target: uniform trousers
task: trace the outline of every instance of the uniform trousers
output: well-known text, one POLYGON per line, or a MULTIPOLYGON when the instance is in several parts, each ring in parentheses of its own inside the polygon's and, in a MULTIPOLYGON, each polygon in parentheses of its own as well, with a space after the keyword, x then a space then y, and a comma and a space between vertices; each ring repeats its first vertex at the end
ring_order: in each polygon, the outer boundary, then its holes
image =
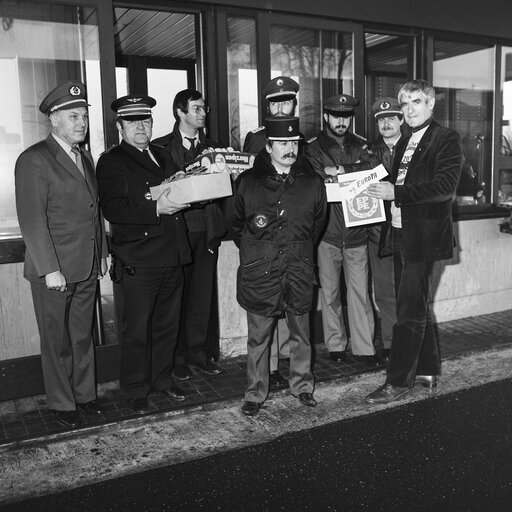
POLYGON ((87 280, 76 283, 67 283, 67 291, 49 290, 44 283, 30 282, 36 318, 40 337, 42 369, 48 407, 53 410, 66 411, 76 410, 76 403, 86 403, 96 399, 94 352, 92 333, 95 300, 98 283, 96 266, 87 280))
POLYGON ((411 262, 404 258, 402 243, 402 230, 393 228, 394 263, 395 267, 395 284, 397 292, 397 322, 394 327, 392 344, 387 374, 387 382, 395 386, 413 388, 416 374, 425 375, 439 375, 441 367, 438 340, 434 329, 429 300, 430 289, 432 276, 433 262, 424 260, 411 262))
POLYGON ((369 238, 368 250, 370 259, 371 281, 373 285, 373 294, 375 302, 380 314, 381 326, 381 335, 384 348, 388 350, 391 346, 393 331, 393 327, 396 322, 396 306, 393 257, 391 255, 381 258, 378 256, 381 227, 377 226, 368 230, 369 238))
MULTIPOLYGON (((262 316, 247 311, 248 328, 247 355, 247 374, 248 384, 245 395, 245 400, 261 403, 267 398, 269 389, 269 347, 278 318, 262 316)), ((286 312, 286 318, 289 329, 290 363, 289 381, 291 394, 296 396, 304 392, 313 392, 314 380, 311 370, 311 351, 309 325, 309 313, 298 315, 286 312)))
POLYGON ((121 319, 121 355, 120 386, 127 398, 144 398, 150 390, 164 390, 175 385, 170 372, 172 366, 180 318, 181 297, 183 285, 182 269, 179 265, 167 267, 136 267, 134 276, 124 272, 119 284, 122 296, 121 319))
POLYGON ((279 366, 279 359, 286 359, 290 357, 289 336, 289 329, 285 318, 279 318, 274 331, 270 352, 270 371, 272 372, 278 370, 279 366))
POLYGON ((373 310, 368 289, 369 270, 367 246, 341 249, 326 242, 320 242, 318 249, 318 259, 323 330, 325 343, 329 351, 345 351, 348 340, 346 331, 343 321, 341 295, 341 274, 343 268, 347 291, 347 303, 351 350, 354 355, 375 355, 375 349, 373 344, 374 322, 373 310))
POLYGON ((218 250, 209 251, 207 246, 206 231, 200 231, 187 233, 192 253, 193 262, 183 267, 184 281, 180 328, 174 364, 178 366, 186 363, 204 363, 207 358, 207 343, 209 334, 210 318, 212 314, 212 307, 215 275, 218 256, 218 250))

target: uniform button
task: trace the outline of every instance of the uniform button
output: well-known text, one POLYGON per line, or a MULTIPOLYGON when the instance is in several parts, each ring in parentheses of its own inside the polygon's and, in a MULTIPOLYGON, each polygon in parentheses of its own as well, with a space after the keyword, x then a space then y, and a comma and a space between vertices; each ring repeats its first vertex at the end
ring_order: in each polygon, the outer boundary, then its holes
POLYGON ((95 240, 95 236, 91 236, 90 238, 91 240, 95 240))
POLYGON ((281 230, 282 228, 282 226, 278 226, 278 229, 281 230))
POLYGON ((283 254, 283 251, 281 250, 279 250, 279 254, 283 254))
POLYGON ((89 206, 91 208, 95 205, 92 203, 90 203, 89 206))
POLYGON ((146 237, 148 234, 147 232, 144 233, 146 237))

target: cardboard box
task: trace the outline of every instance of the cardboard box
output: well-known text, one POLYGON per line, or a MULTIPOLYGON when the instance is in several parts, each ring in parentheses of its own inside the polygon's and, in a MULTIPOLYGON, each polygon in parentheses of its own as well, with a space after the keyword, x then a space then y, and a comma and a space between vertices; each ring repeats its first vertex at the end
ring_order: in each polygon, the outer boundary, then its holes
POLYGON ((174 202, 187 204, 206 201, 220 198, 232 195, 231 175, 226 172, 220 172, 218 173, 193 175, 174 181, 163 183, 161 185, 150 188, 152 199, 156 200, 162 192, 170 188, 171 190, 170 197, 174 202))
POLYGON ((346 226, 353 227, 385 221, 385 213, 383 201, 369 196, 365 191, 366 186, 370 183, 378 181, 387 174, 382 165, 375 168, 375 169, 338 175, 338 183, 325 183, 328 202, 341 202, 346 226))
POLYGON ((202 154, 193 161, 186 165, 184 169, 185 173, 192 173, 201 169, 206 173, 227 172, 231 174, 237 175, 253 166, 255 155, 252 153, 233 152, 214 150, 202 154))

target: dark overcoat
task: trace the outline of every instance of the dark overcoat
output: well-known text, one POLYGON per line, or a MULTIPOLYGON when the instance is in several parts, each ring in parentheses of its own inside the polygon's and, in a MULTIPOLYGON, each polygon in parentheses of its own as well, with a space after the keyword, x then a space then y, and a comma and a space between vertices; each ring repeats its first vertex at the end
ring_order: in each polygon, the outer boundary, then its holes
POLYGON ((234 240, 240 251, 240 264, 237 275, 237 299, 241 306, 248 311, 264 316, 279 316, 285 311, 300 315, 308 312, 312 309, 313 293, 316 282, 314 257, 315 247, 323 228, 327 209, 325 186, 322 179, 300 155, 286 177, 280 176, 271 163, 270 157, 264 148, 257 156, 254 167, 241 174, 235 183, 232 226, 234 240))

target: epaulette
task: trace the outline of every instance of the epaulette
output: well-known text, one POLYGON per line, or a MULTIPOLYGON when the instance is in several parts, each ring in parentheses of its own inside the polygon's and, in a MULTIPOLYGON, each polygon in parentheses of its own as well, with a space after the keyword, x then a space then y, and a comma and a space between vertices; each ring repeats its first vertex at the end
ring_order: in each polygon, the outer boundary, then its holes
POLYGON ((265 130, 265 126, 261 126, 257 128, 256 129, 251 131, 251 133, 255 133, 259 132, 263 130, 265 130))
POLYGON ((309 144, 317 140, 317 136, 315 136, 311 138, 306 141, 307 144, 309 144))
POLYGON ((107 149, 99 155, 101 156, 105 154, 107 154, 115 148, 119 146, 119 144, 116 144, 107 149))

